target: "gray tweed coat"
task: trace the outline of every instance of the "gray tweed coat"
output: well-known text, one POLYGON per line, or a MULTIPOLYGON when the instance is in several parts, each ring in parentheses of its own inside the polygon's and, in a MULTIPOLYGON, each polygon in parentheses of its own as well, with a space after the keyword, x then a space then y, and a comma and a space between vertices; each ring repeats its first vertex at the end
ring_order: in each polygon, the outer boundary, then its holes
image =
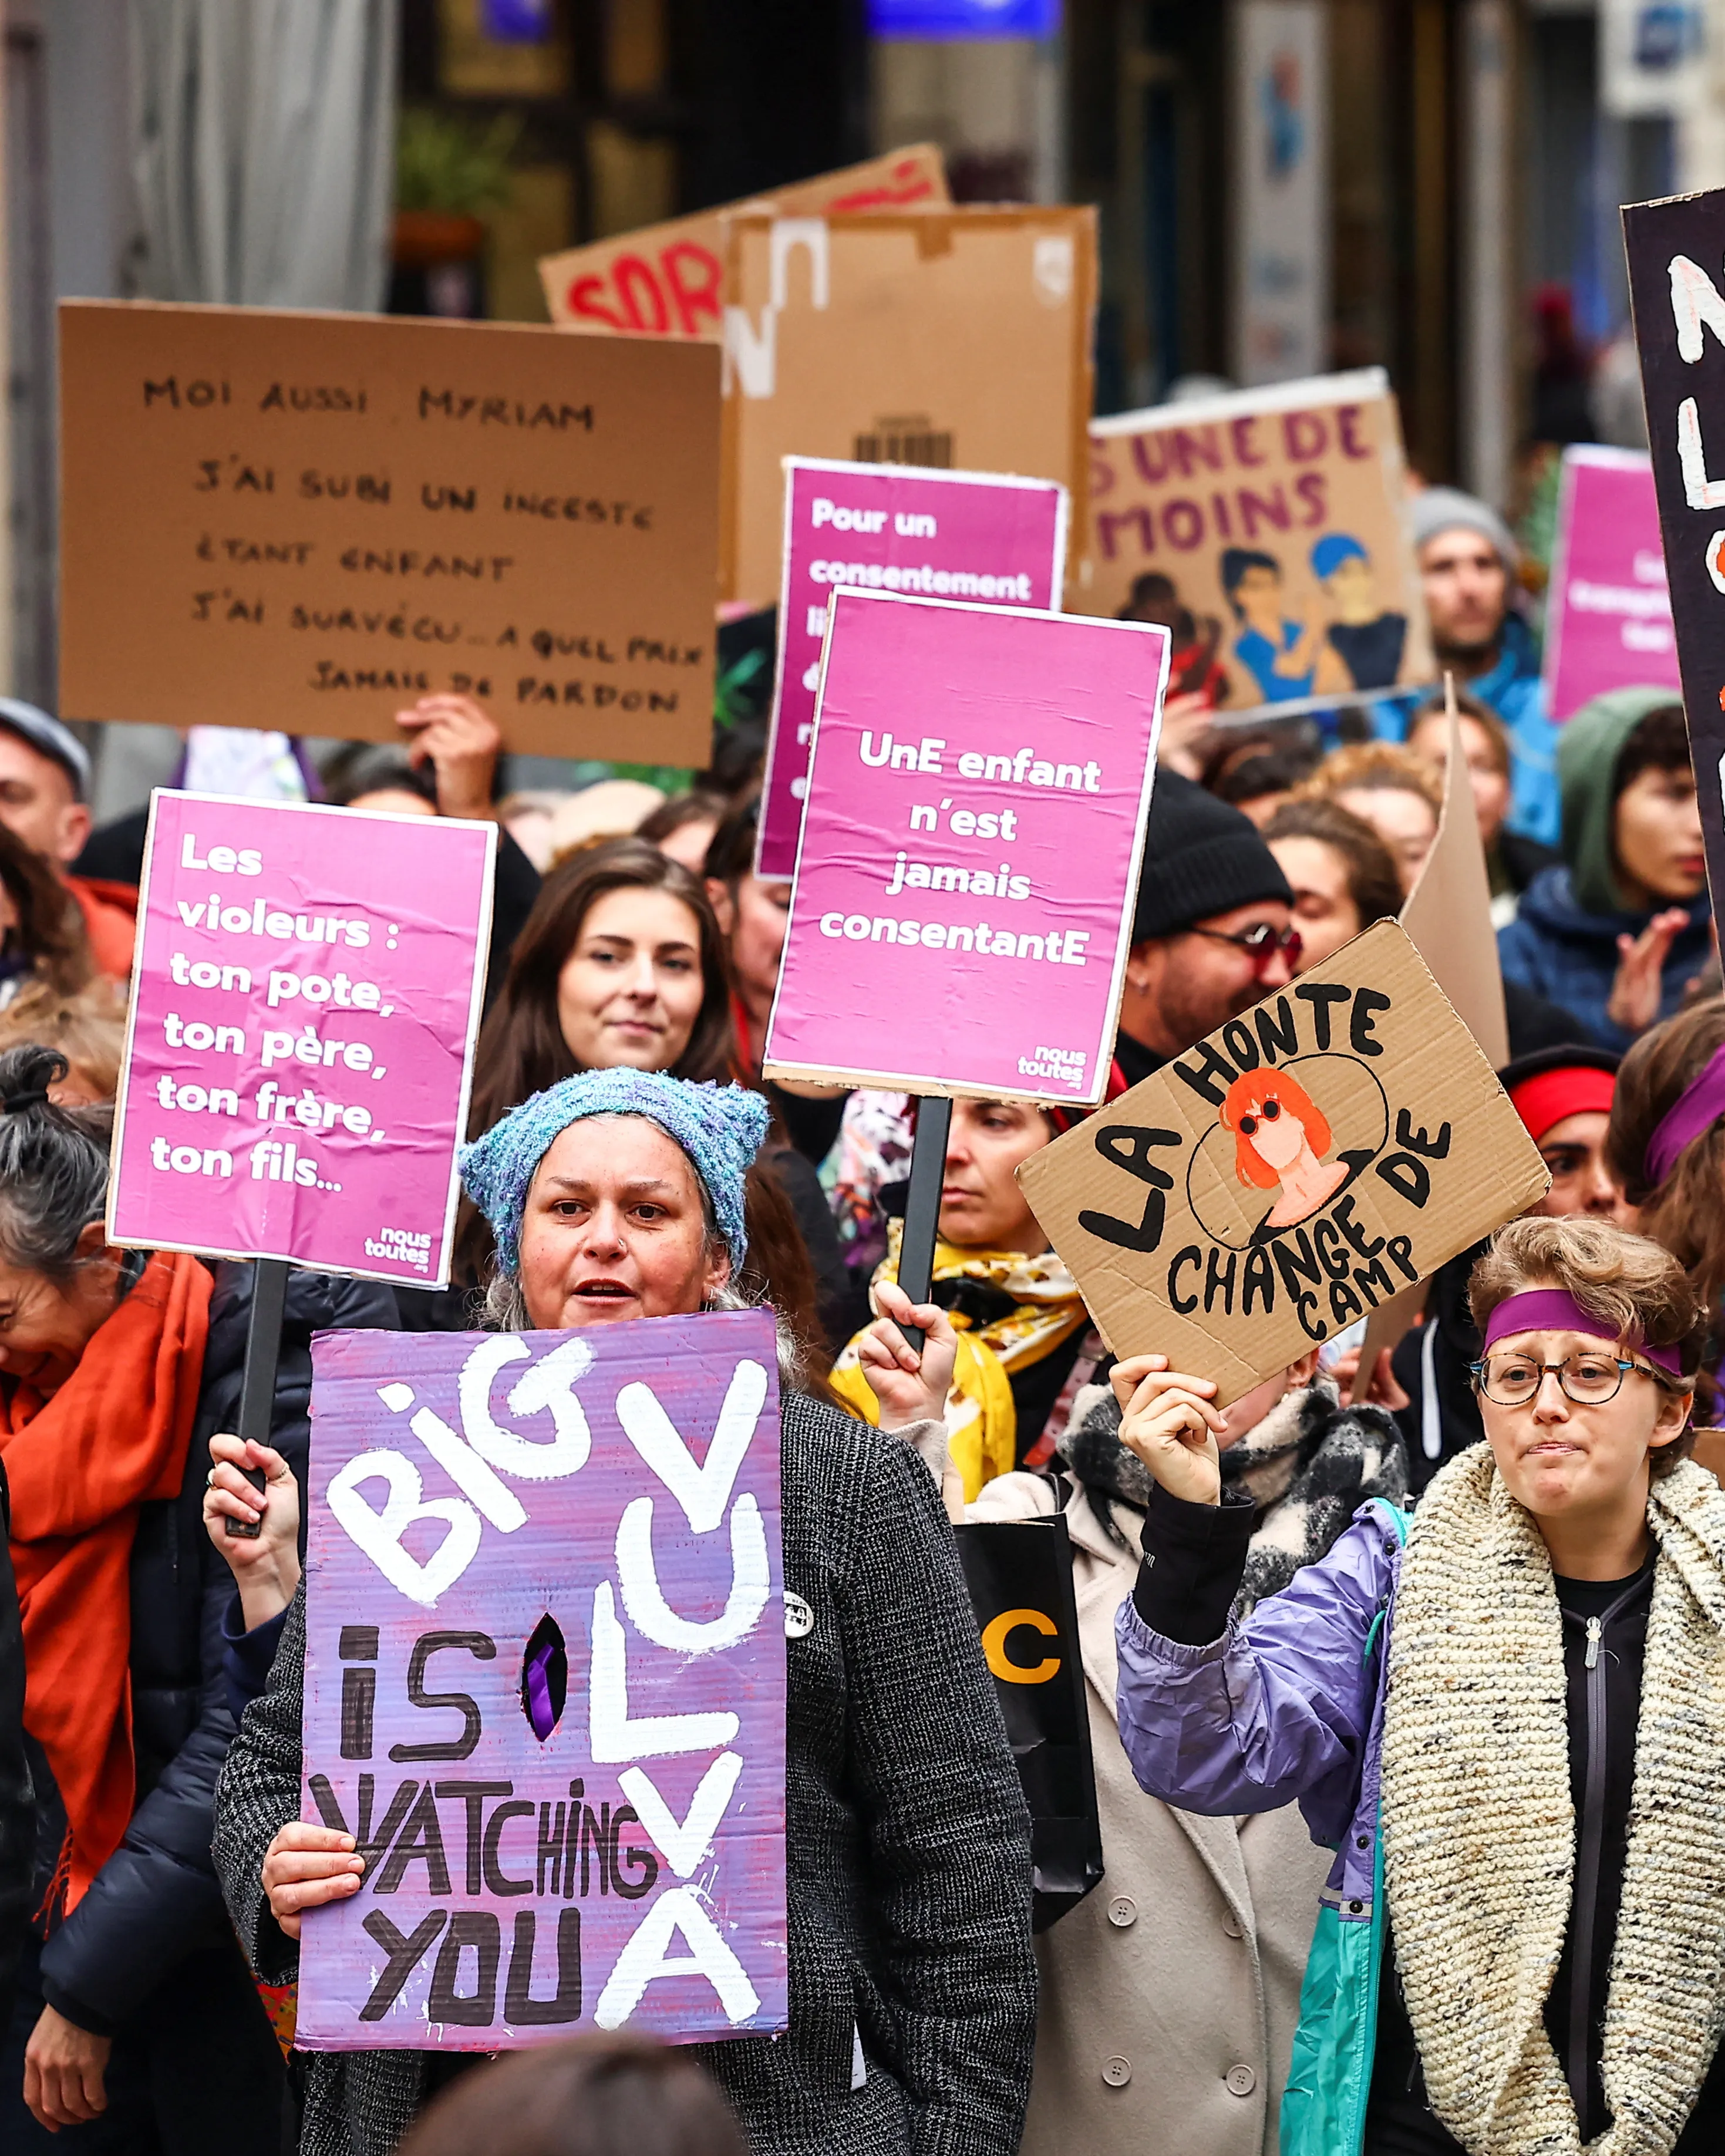
MULTIPOLYGON (((949 1529, 927 1471, 908 1444, 795 1393, 783 1403, 783 1581, 814 1613, 812 1630, 788 1643, 787 1837, 790 2032, 699 2047, 700 2055, 737 2110, 757 2156, 1012 2156, 1019 2145, 1036 2026, 1036 1972, 1030 1938, 1029 1820, 949 1529), (851 2087, 859 2038, 867 2078, 851 2087)), ((295 1974, 297 1951, 270 1917, 259 1874, 270 1840, 300 1812, 304 1592, 290 1613, 269 1688, 248 1709, 218 1789, 214 1861, 238 1933, 259 1975, 279 1983, 295 1974)), ((302 2156, 387 2156, 411 2121, 419 2098, 423 2054, 305 2054, 302 2156)))

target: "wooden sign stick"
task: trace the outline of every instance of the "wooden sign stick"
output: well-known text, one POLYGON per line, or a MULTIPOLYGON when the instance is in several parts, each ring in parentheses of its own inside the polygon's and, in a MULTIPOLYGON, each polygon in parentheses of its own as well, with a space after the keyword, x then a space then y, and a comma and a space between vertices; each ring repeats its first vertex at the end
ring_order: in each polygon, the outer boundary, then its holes
MULTIPOLYGON (((914 1305, 929 1301, 945 1159, 952 1118, 952 1100, 947 1096, 923 1096, 919 1101, 900 1256, 899 1284, 914 1305)), ((913 1350, 921 1353, 924 1336, 921 1328, 907 1326, 901 1328, 913 1350)))
MULTIPOLYGON (((283 1260, 259 1259, 254 1261, 253 1297, 249 1316, 237 1436, 267 1445, 270 1434, 289 1265, 283 1260)), ((223 1523, 228 1537, 255 1539, 261 1532, 261 1520, 245 1523, 228 1516, 223 1523)), ((261 1471, 248 1472, 248 1478, 261 1492, 265 1479, 261 1471)))

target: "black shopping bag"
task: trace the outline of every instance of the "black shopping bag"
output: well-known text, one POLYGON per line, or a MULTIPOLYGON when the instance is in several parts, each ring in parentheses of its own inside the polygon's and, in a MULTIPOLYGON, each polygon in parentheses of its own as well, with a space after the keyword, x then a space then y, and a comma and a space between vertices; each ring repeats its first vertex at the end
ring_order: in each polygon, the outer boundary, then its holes
POLYGON ((1026 1522, 968 1523, 955 1528, 969 1591, 1033 1821, 1034 1928, 1045 1930, 1091 1892, 1103 1876, 1103 1861, 1066 1522, 1057 1515, 1026 1522))

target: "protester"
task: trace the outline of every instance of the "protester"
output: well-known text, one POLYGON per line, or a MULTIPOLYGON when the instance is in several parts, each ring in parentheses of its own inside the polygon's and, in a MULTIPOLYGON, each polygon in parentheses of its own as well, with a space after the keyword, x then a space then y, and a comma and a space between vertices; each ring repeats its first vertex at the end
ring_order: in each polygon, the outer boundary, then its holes
POLYGON ((593 2035, 568 2043, 516 2055, 472 2072, 430 2106, 402 2144, 401 2156, 747 2156, 747 2148, 733 2114, 702 2069, 682 2051, 629 2034, 593 2035))
POLYGON ((1372 826, 1392 855, 1404 895, 1411 891, 1436 836, 1442 808, 1442 793, 1427 766, 1402 748, 1382 741, 1352 744, 1333 752, 1296 792, 1297 800, 1332 800, 1372 826))
POLYGON ((1533 637, 1510 603, 1520 554, 1502 518, 1483 501, 1450 487, 1429 487, 1414 495, 1411 507, 1413 533, 1435 654, 1440 667, 1453 671, 1477 698, 1500 715, 1510 735, 1514 765, 1509 828, 1548 845, 1557 843, 1559 819, 1554 766, 1558 732, 1548 719, 1533 637))
MULTIPOLYGON (((654 847, 639 839, 613 842, 573 858, 548 878, 513 950, 510 968, 479 1036, 469 1131, 476 1138, 525 1100, 578 1070, 624 1065, 704 1081, 732 1075, 731 993, 719 924, 700 881, 654 847)), ((778 1137, 751 1175, 752 1229, 774 1305, 809 1342, 844 1338, 849 1285, 829 1209, 812 1167, 778 1137)), ((464 1209, 457 1235, 455 1293, 404 1293, 402 1309, 409 1323, 465 1324, 471 1291, 481 1283, 491 1250, 485 1222, 472 1207, 464 1209)))
POLYGON ((1282 870, 1294 894, 1293 919, 1301 938, 1301 971, 1329 959, 1348 941, 1376 921, 1399 915, 1404 896, 1394 859, 1372 825, 1335 801, 1312 798, 1286 802, 1262 828, 1266 844, 1282 870))
MULTIPOLYGON (((1725 1140, 1719 1121, 1725 1114, 1725 1003, 1717 997, 1691 1007, 1642 1035, 1623 1060, 1604 1147, 1607 1172, 1618 1181, 1642 1231, 1672 1252, 1686 1270, 1697 1295, 1709 1309, 1717 1311, 1725 1291, 1725 1140)), ((1707 1357, 1710 1366, 1717 1365, 1717 1348, 1707 1357)))
POLYGON ((1110 1096, 1153 1074, 1167 1061, 1275 988, 1286 986, 1301 958, 1300 935, 1291 925, 1293 895, 1276 859, 1249 819, 1174 772, 1158 773, 1148 819, 1120 1010, 1110 1096))
POLYGON ((1667 690, 1639 688, 1613 691, 1583 706, 1563 727, 1558 759, 1563 793, 1563 865, 1543 871, 1524 895, 1517 918, 1499 933, 1504 975, 1570 1010, 1599 1045, 1621 1050, 1656 1020, 1675 1011, 1711 950, 1702 832, 1683 711, 1667 690))
POLYGON ((1260 829, 1291 797, 1295 788, 1311 774, 1316 760, 1312 753, 1282 735, 1226 736, 1210 751, 1198 777, 1201 784, 1218 798, 1240 809, 1260 829))
MULTIPOLYGON (((1499 716, 1476 696, 1460 690, 1455 696, 1460 731, 1493 896, 1493 919, 1500 927, 1514 916, 1519 898, 1542 870, 1555 865, 1560 858, 1554 849, 1505 827, 1512 788, 1512 749, 1508 733, 1499 716)), ((1448 739, 1446 701, 1441 695, 1434 695, 1417 707, 1409 722, 1405 746, 1431 767, 1440 784, 1447 764, 1448 739)))
MULTIPOLYGON (((35 1917, 23 1957, 0 2088, 0 2143, 10 2150, 49 2146, 45 2134, 102 2118, 97 2145, 196 2156, 278 2153, 280 2053, 228 1929, 208 1855, 215 1778, 234 1727, 221 1697, 218 1625, 225 1578, 195 1524, 208 1436, 235 1419, 249 1303, 250 1268, 223 1268, 218 1281, 196 1257, 115 1250, 104 1237, 110 1116, 104 1109, 54 1107, 47 1095, 67 1074, 64 1056, 34 1045, 0 1055, 0 1450, 11 1492, 11 1550, 18 1584, 27 1673, 24 1716, 35 1794, 35 1917)), ((394 1307, 388 1289, 298 1276, 289 1313, 302 1342, 317 1325, 391 1323, 394 1307)), ((305 1460, 309 1357, 303 1345, 285 1354, 272 1415, 276 1445, 305 1460)))
POLYGON ((49 1087, 49 1100, 62 1106, 110 1103, 116 1099, 125 1045, 126 1008, 124 994, 118 984, 100 976, 75 993, 62 994, 44 983, 30 985, 0 1010, 0 1051, 28 1043, 59 1050, 69 1066, 65 1075, 49 1087))
POLYGON ((727 803, 718 795, 700 788, 669 798, 643 820, 635 833, 697 875, 702 875, 710 844, 727 811, 727 803))
MULTIPOLYGON (((1014 1172, 1056 1135, 1049 1112, 1028 1103, 995 1100, 953 1101, 942 1176, 932 1293, 956 1329, 955 1368, 948 1389, 931 1414, 942 1417, 969 1498, 987 1482, 1021 1466, 1044 1466, 1066 1425, 1072 1400, 1102 1352, 1076 1282, 1029 1207, 1014 1172)), ((843 1402, 872 1422, 879 1418, 877 1397, 860 1355, 876 1335, 870 1326, 849 1344, 834 1363, 831 1383, 843 1402)), ((887 1254, 873 1279, 870 1308, 882 1310, 881 1289, 897 1283, 902 1220, 891 1222, 887 1254)), ((901 1203, 908 1185, 894 1186, 901 1203)))
MULTIPOLYGON (((790 1942, 790 2030, 781 2039, 737 2039, 692 2051, 732 2098, 757 2156, 948 2148, 1012 2156, 1021 2129, 1034 2023, 1028 1820, 954 1548, 935 1492, 908 1444, 839 1413, 809 1391, 798 1341, 781 1342, 784 1586, 814 1613, 814 1629, 788 1645, 786 1881, 790 1942)), ((743 1172, 767 1132, 766 1104, 739 1087, 697 1087, 660 1074, 616 1069, 579 1074, 522 1106, 465 1151, 463 1178, 491 1224, 498 1257, 487 1307, 501 1330, 554 1329, 733 1306, 747 1263, 743 1172), (641 1179, 655 1183, 655 1205, 639 1204, 641 1179)), ((290 1609, 267 1691, 252 1703, 223 1774, 214 1852, 236 1928, 261 1978, 290 1977, 302 1921, 355 1889, 362 1865, 350 1838, 300 1823, 304 1587, 290 1609)), ((301 2156, 382 2156, 421 2102, 463 2061, 381 2051, 306 2056, 301 2156)))
POLYGON ((551 868, 551 818, 567 795, 561 790, 530 788, 511 793, 495 804, 499 826, 507 831, 542 877, 551 868))
POLYGON ((0 1011, 34 987, 59 996, 75 994, 93 978, 95 970, 80 910, 49 858, 34 851, 0 821, 0 1011))
MULTIPOLYGON (((1634 1230, 1639 1224, 1607 1153, 1607 1135, 1620 1061, 1615 1052, 1570 1045, 1518 1056, 1499 1073, 1500 1081, 1552 1177, 1549 1189, 1529 1210, 1529 1217, 1597 1219, 1634 1230)), ((1488 1245, 1481 1242, 1439 1267, 1428 1283, 1424 1322, 1404 1336, 1393 1356, 1393 1373, 1406 1399, 1397 1412, 1407 1446, 1416 1490, 1424 1487, 1445 1462, 1484 1435, 1471 1373, 1482 1348, 1467 1302, 1473 1268, 1488 1245)))
POLYGON ((126 885, 68 871, 90 834, 91 818, 85 800, 91 778, 89 756, 69 728, 32 704, 0 696, 0 824, 46 862, 72 896, 82 915, 91 957, 97 970, 122 982, 130 978, 136 937, 136 891, 126 885))
MULTIPOLYGON (((756 875, 753 864, 760 806, 757 796, 732 812, 717 829, 704 863, 707 891, 726 939, 733 985, 732 1013, 737 1045, 738 1075, 751 1083, 759 1083, 767 1032, 788 926, 792 885, 756 875)), ((768 1084, 764 1089, 793 1146, 816 1166, 825 1160, 839 1133, 847 1090, 798 1082, 768 1084)))
MULTIPOLYGON (((1120 1442, 1121 1409, 1109 1384, 1081 1391, 1051 1473, 1009 1472, 954 1513, 968 1521, 1028 1521, 1063 1513, 1069 1537, 1106 1875, 1101 1888, 1038 1937, 1042 1984, 1035 2074, 1024 2146, 1028 2156, 1119 2146, 1119 2100, 1106 2062, 1125 2061, 1139 2112, 1155 2122, 1155 2147, 1211 2156, 1271 2156, 1317 1901, 1327 1867, 1291 1804, 1260 1816, 1207 1819, 1147 1798, 1135 1784, 1120 1743, 1114 1712, 1116 1614, 1131 1592, 1152 1486, 1144 1465, 1120 1442)), ((1230 1405, 1221 1464, 1225 1480, 1253 1506, 1254 1522, 1237 1611, 1241 1616, 1325 1553, 1367 1499, 1404 1500, 1407 1471, 1395 1425, 1377 1408, 1346 1409, 1316 1373, 1316 1351, 1230 1405)), ((881 1319, 862 1340, 864 1375, 903 1424, 936 1414, 964 1339, 939 1303, 916 1311, 896 1284, 880 1290, 881 1319), (927 1327, 921 1357, 906 1349, 901 1325, 927 1327)), ((936 1453, 927 1462, 938 1476, 956 1464, 936 1453)))
POLYGON ((550 834, 551 862, 554 867, 573 855, 610 840, 634 835, 642 821, 665 805, 665 798, 661 789, 635 779, 603 779, 566 797, 553 814, 550 834))
POLYGON ((1474 1273, 1470 1305, 1486 1344, 1476 1373, 1486 1441, 1454 1460, 1425 1492, 1410 1527, 1384 1507, 1366 1507, 1332 1550, 1238 1625, 1228 1615, 1245 1565, 1253 1515, 1223 1484, 1210 1383, 1138 1360, 1117 1368, 1124 1440, 1156 1478, 1143 1534, 1146 1561, 1118 1621, 1120 1731, 1139 1782, 1162 1799, 1224 1816, 1300 1802, 1316 1839, 1337 1851, 1319 1915, 1281 2123, 1281 2156, 1339 2156, 1365 2150, 1718 2149, 1725 2135, 1725 2061, 1714 2056, 1724 1999, 1725 1854, 1717 1793, 1725 1700, 1716 1681, 1725 1627, 1725 1494, 1685 1455, 1706 1314, 1671 1254, 1603 1220, 1522 1219, 1502 1229, 1474 1273))

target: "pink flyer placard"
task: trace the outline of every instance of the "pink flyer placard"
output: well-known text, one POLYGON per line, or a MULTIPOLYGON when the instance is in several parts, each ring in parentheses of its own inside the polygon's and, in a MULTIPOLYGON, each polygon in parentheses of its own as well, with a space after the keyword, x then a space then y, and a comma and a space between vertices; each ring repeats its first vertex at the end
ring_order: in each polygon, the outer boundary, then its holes
POLYGON ((1629 685, 1680 687, 1677 657, 1651 459, 1644 453, 1587 444, 1565 449, 1560 476, 1556 540, 1546 619, 1544 670, 1551 717, 1564 721, 1594 696, 1629 685))
POLYGON ((794 870, 829 602, 838 586, 1048 610, 1060 604, 1068 524, 1067 490, 1052 482, 999 475, 787 457, 785 469, 785 519, 777 673, 757 855, 757 873, 768 880, 788 880, 794 870))
POLYGON ((1099 1101, 1106 1088, 1153 773, 1170 639, 1161 626, 848 591, 834 595, 789 924, 765 1053, 766 1075, 928 1092, 1082 1104, 1099 1101))
POLYGON ((154 794, 140 904, 138 951, 116 1130, 108 1226, 115 1244, 232 1257, 280 1259, 320 1270, 418 1285, 445 1285, 456 1199, 454 1148, 464 1133, 490 927, 495 829, 490 824, 163 791, 154 794))

